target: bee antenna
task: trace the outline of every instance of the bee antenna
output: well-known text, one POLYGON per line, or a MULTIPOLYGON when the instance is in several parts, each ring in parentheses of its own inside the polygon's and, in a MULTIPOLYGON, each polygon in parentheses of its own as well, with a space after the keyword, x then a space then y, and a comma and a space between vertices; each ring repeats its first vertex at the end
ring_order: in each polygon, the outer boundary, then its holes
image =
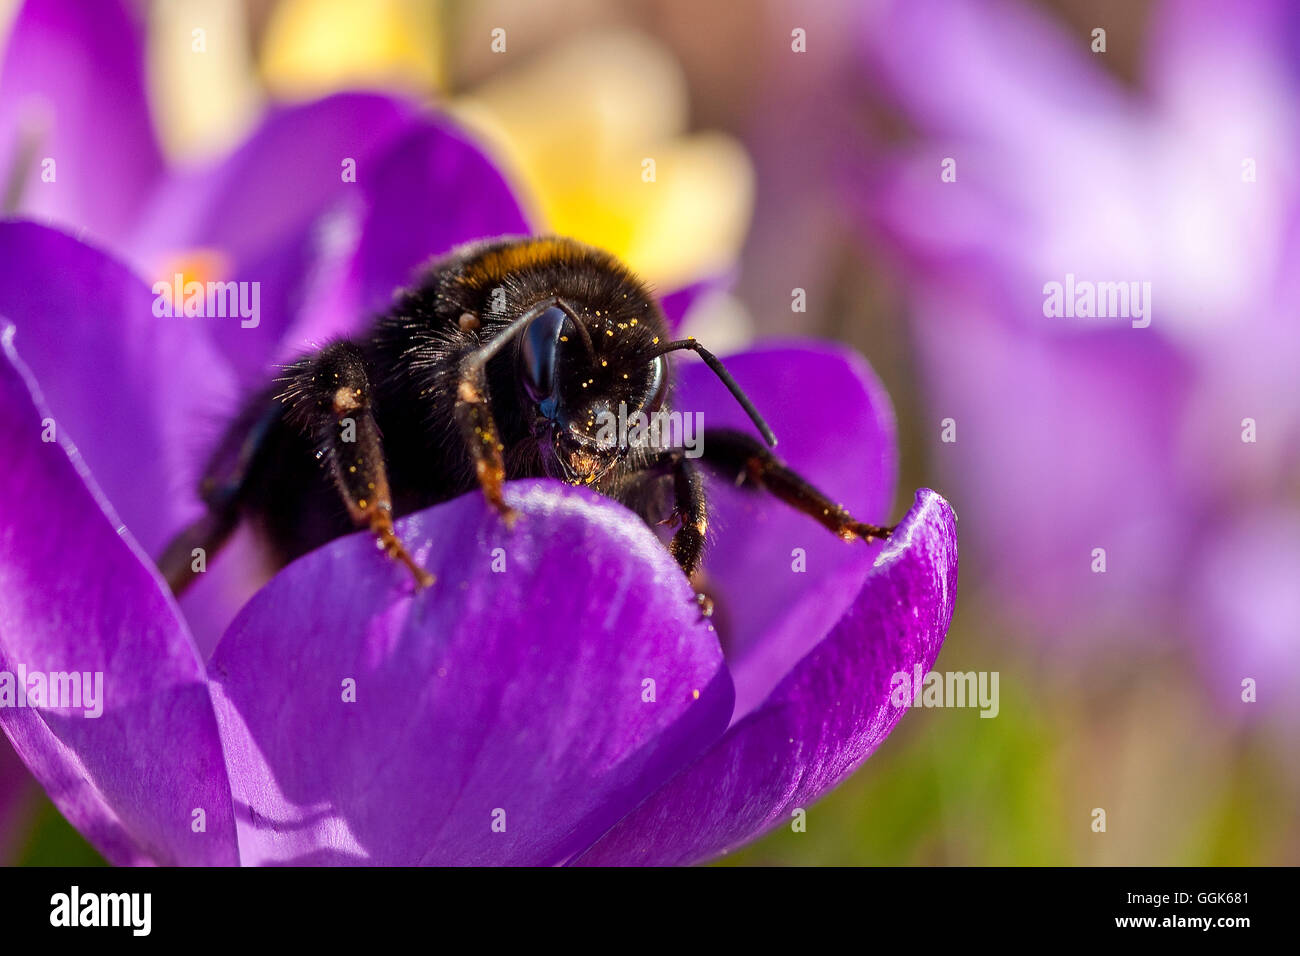
POLYGON ((751 401, 718 358, 692 337, 668 343, 659 347, 649 356, 651 360, 671 351, 688 350, 694 351, 718 377, 755 425, 765 441, 771 447, 775 447, 777 443, 776 436, 751 401))
POLYGON ((568 304, 556 299, 555 304, 559 306, 571 320, 584 346, 589 361, 594 365, 595 361, 595 354, 594 345, 589 331, 579 316, 575 314, 568 304))

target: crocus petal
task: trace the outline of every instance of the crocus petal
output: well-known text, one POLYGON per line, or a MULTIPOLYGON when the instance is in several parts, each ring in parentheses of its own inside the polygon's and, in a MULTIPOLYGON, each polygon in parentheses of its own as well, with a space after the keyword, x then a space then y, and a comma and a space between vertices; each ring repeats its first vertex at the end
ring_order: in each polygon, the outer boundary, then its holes
POLYGON ((967 138, 1024 139, 1027 145, 1046 128, 1064 127, 1085 117, 1125 111, 1124 90, 1090 59, 1086 39, 1071 38, 1028 4, 1012 0, 984 3, 958 0, 889 0, 864 9, 864 46, 876 77, 924 129, 967 138))
POLYGON ((239 527, 216 555, 208 555, 206 572, 198 576, 180 598, 179 603, 201 657, 207 660, 238 612, 274 575, 277 570, 261 539, 258 530, 246 524, 239 527))
MULTIPOLYGON (((710 483, 712 539, 705 563, 710 590, 717 595, 717 616, 737 690, 736 720, 764 698, 781 677, 838 621, 854 591, 825 592, 819 583, 831 578, 871 546, 858 541, 846 543, 809 518, 763 492, 732 487, 716 479, 710 483), (803 549, 805 572, 797 571, 795 549, 803 549)), ((896 483, 897 457, 893 411, 887 395, 867 363, 857 354, 840 346, 774 343, 726 358, 726 365, 778 435, 777 455, 864 522, 885 523, 896 483)), ((754 433, 753 425, 728 391, 703 363, 692 363, 680 369, 680 384, 672 407, 685 413, 700 412, 706 430, 703 446, 707 454, 709 428, 724 427, 754 433)))
POLYGON ((1168 0, 1154 8, 1154 21, 1146 32, 1152 48, 1142 60, 1147 83, 1160 105, 1183 127, 1211 141, 1229 144, 1233 156, 1258 158, 1262 169, 1280 165, 1300 134, 1300 115, 1293 91, 1300 77, 1295 54, 1300 40, 1300 11, 1288 0, 1168 0))
POLYGON ((1198 489, 1178 474, 1178 441, 1193 376, 1184 358, 1159 338, 1135 338, 1131 328, 1065 336, 1050 328, 1009 334, 1000 316, 970 302, 936 294, 917 298, 917 342, 936 419, 953 418, 957 441, 937 444, 936 467, 961 492, 952 494, 979 555, 976 565, 1002 596, 999 608, 1012 619, 1028 619, 1041 640, 1069 639, 1090 625, 1094 644, 1099 633, 1121 634, 1134 615, 1157 612, 1150 596, 1178 587, 1181 561, 1195 540, 1179 517, 1206 507, 1198 489), (1097 547, 1124 573, 1094 574, 1097 547), (1015 529, 1016 548, 1000 545, 1008 529, 1015 529))
POLYGON ((344 94, 274 113, 235 155, 202 175, 177 178, 154 202, 153 211, 134 244, 140 268, 165 280, 169 253, 195 248, 216 250, 225 261, 223 275, 207 277, 259 283, 260 311, 255 327, 233 318, 212 320, 207 327, 230 362, 250 381, 260 379, 270 363, 287 360, 317 342, 357 332, 388 303, 394 290, 409 283, 417 266, 457 244, 486 236, 527 232, 527 225, 508 186, 485 156, 461 131, 443 121, 422 117, 402 101, 374 95, 344 94))
POLYGON ((1300 722, 1300 595, 1295 585, 1300 578, 1300 510, 1293 507, 1259 507, 1238 514, 1202 543, 1191 581, 1192 606, 1189 613, 1204 645, 1204 665, 1212 699, 1223 714, 1244 717, 1259 709, 1277 715, 1293 728, 1300 722), (1247 678, 1252 682, 1255 694, 1248 704, 1243 699, 1247 678))
POLYGON ((222 161, 197 171, 181 172, 163 186, 141 228, 140 247, 161 250, 207 245, 226 250, 241 260, 255 257, 314 219, 322 208, 345 196, 356 185, 344 179, 344 159, 357 159, 358 178, 364 174, 364 160, 384 150, 414 117, 414 107, 400 99, 370 94, 341 94, 323 100, 271 112, 242 146, 222 161))
POLYGON ((201 663, 173 603, 143 553, 112 512, 68 438, 44 442, 42 420, 48 417, 32 377, 15 353, 13 326, 0 333, 5 360, 0 365, 0 394, 5 410, 0 427, 6 462, 0 480, 0 672, 16 675, 48 674, 79 672, 83 696, 93 686, 95 701, 82 696, 78 706, 15 706, 21 675, 8 688, 14 700, 0 709, 0 723, 17 751, 63 813, 110 861, 118 863, 231 864, 237 861, 233 815, 218 732, 201 663))
POLYGON ((286 356, 328 339, 357 332, 390 304, 395 291, 412 283, 421 264, 459 244, 480 238, 527 233, 528 225, 505 180, 475 144, 453 125, 439 119, 416 124, 378 160, 362 179, 360 199, 334 217, 333 228, 341 237, 316 271, 319 280, 313 286, 280 352, 286 356))
POLYGON ((681 327, 686 317, 697 302, 714 294, 727 291, 735 282, 735 270, 726 270, 662 293, 659 297, 660 305, 670 328, 675 331, 681 327))
POLYGON ((414 597, 409 572, 377 553, 369 534, 340 539, 289 566, 248 604, 223 638, 209 666, 238 810, 241 854, 245 862, 487 863, 542 864, 560 862, 583 848, 723 732, 732 710, 732 690, 716 638, 699 614, 689 584, 659 542, 639 520, 609 500, 548 481, 511 483, 506 498, 521 514, 512 530, 474 493, 399 521, 399 532, 438 581, 414 597))
POLYGON ((505 179, 468 136, 452 124, 440 120, 427 122, 409 133, 385 154, 364 185, 368 209, 354 268, 359 284, 357 308, 364 315, 387 305, 396 289, 409 284, 415 267, 458 244, 475 239, 529 232, 529 226, 505 179))
POLYGON ((14 164, 26 164, 19 210, 25 215, 46 218, 72 229, 85 229, 103 241, 120 235, 162 173, 162 161, 152 128, 144 85, 142 31, 121 3, 111 0, 89 4, 68 0, 27 0, 16 18, 0 72, 0 181, 12 182, 14 164))
POLYGON ((211 318, 205 326, 233 366, 251 377, 260 376, 271 361, 302 300, 321 244, 329 242, 325 211, 354 197, 371 164, 413 121, 414 107, 398 99, 370 94, 343 94, 320 101, 272 112, 234 154, 199 171, 176 173, 154 196, 130 245, 133 265, 151 281, 173 282, 173 275, 196 250, 214 252, 219 274, 186 276, 199 281, 259 282, 260 313, 256 325, 245 327, 239 318, 211 318), (350 160, 355 162, 356 181, 351 181, 350 160))
MULTIPOLYGON (((702 861, 742 845, 819 798, 855 770, 887 736, 906 709, 891 701, 895 674, 912 675, 914 666, 929 671, 951 621, 956 588, 957 558, 955 517, 946 501, 932 491, 922 490, 891 542, 865 574, 849 610, 828 636, 798 663, 761 706, 729 730, 722 739, 610 831, 577 861, 584 865, 623 864, 673 865, 702 861)), ((869 565, 873 558, 861 555, 855 560, 869 565)))
POLYGON ((17 326, 16 341, 42 387, 58 434, 71 437, 115 509, 147 552, 157 554, 171 534, 195 513, 193 460, 197 442, 232 402, 234 389, 228 370, 205 342, 192 319, 155 317, 149 290, 128 269, 105 254, 58 231, 32 223, 0 222, 0 316, 17 326))

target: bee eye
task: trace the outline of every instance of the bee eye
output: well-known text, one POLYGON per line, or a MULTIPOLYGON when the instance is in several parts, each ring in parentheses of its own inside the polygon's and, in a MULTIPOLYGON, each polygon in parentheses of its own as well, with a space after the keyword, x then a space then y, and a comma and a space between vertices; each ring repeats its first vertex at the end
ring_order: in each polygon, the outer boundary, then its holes
POLYGON ((663 355, 654 357, 650 364, 650 372, 644 395, 644 408, 649 411, 657 411, 662 405, 666 391, 667 379, 665 371, 666 365, 663 355))
POLYGON ((525 388, 530 398, 539 403, 555 395, 555 373, 562 332, 568 317, 559 307, 552 307, 532 320, 522 334, 520 346, 520 365, 525 388))

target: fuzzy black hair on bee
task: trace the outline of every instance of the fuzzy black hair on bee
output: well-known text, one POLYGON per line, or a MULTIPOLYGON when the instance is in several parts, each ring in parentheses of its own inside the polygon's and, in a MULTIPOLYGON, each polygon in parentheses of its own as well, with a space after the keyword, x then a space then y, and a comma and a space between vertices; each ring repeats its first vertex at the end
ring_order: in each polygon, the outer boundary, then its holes
POLYGON ((846 539, 888 537, 890 529, 860 523, 772 455, 777 438, 719 360, 693 339, 671 340, 660 306, 645 285, 612 255, 566 238, 496 238, 463 246, 428 265, 361 337, 334 342, 298 360, 254 396, 230 425, 207 464, 199 489, 207 513, 170 543, 160 563, 171 588, 179 594, 192 577, 190 554, 195 546, 216 552, 242 520, 254 524, 280 565, 356 528, 369 528, 387 553, 407 566, 421 587, 434 583, 395 534, 394 518, 479 489, 508 523, 514 516, 503 496, 503 484, 512 479, 545 476, 590 487, 628 506, 651 525, 668 520, 677 525, 668 548, 688 577, 701 566, 709 514, 700 465, 735 483, 765 489, 846 539), (667 410, 673 392, 668 354, 686 349, 700 355, 746 411, 759 435, 727 429, 705 430, 699 459, 681 449, 610 436, 601 426, 620 411, 650 415, 667 410))

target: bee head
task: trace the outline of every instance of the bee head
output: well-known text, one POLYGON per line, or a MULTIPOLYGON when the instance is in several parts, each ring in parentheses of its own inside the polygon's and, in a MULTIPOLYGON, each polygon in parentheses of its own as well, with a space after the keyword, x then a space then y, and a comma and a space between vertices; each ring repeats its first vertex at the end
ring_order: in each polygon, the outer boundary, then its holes
POLYGON ((646 356, 633 339, 612 337, 605 341, 596 341, 572 304, 560 298, 541 303, 520 334, 517 356, 517 372, 547 475, 575 484, 589 484, 601 478, 629 453, 625 430, 616 427, 621 413, 624 421, 635 412, 650 414, 662 407, 667 384, 666 365, 661 355, 646 356))

